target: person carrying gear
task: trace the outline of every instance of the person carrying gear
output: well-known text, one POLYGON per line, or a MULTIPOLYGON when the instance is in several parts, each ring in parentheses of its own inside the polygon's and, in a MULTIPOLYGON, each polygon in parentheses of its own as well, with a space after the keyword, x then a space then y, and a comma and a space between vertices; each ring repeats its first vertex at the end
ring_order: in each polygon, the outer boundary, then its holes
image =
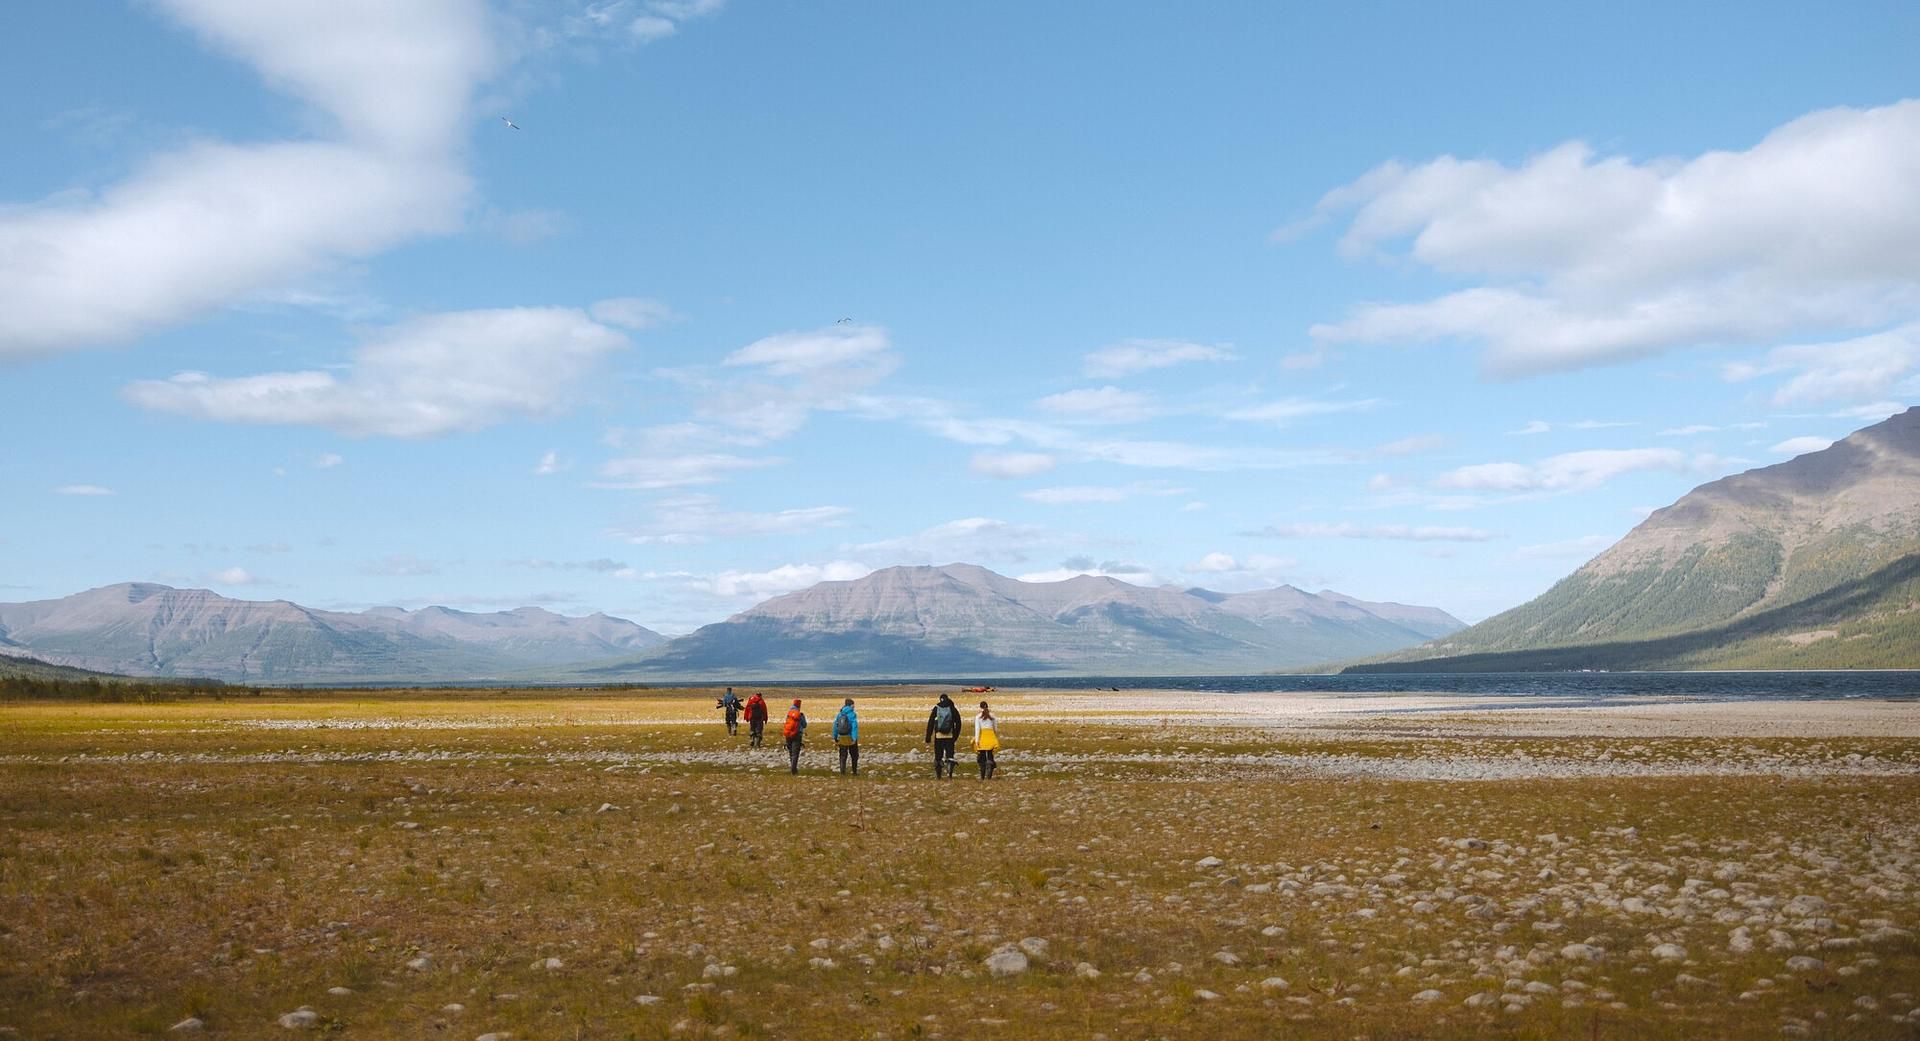
POLYGON ((742 703, 735 693, 732 687, 728 687, 722 697, 717 699, 716 706, 724 711, 724 721, 729 736, 737 736, 738 720, 742 703))
POLYGON ((961 730, 961 718, 956 705, 949 695, 943 693, 929 714, 925 734, 925 742, 933 745, 936 778, 945 777, 951 780, 955 767, 955 749, 961 730))
POLYGON ((745 704, 745 713, 749 729, 750 747, 757 748, 763 746, 764 731, 769 715, 768 707, 762 695, 756 692, 750 696, 745 704))
POLYGON ((800 699, 794 699, 783 725, 783 734, 790 763, 790 774, 798 775, 798 765, 802 750, 803 738, 808 722, 802 710, 800 699))
POLYGON ((852 775, 857 777, 859 773, 859 723, 852 698, 847 698, 834 719, 832 732, 839 755, 839 770, 843 775, 848 773, 850 763, 852 775))

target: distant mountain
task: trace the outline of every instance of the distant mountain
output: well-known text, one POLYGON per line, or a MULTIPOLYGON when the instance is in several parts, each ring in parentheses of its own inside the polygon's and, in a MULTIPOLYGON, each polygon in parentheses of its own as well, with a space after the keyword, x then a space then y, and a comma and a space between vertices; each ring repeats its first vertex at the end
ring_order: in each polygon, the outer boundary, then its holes
POLYGON ((122 583, 52 600, 0 605, 0 653, 24 654, 48 663, 137 676, 199 676, 238 682, 445 681, 492 679, 630 654, 661 644, 665 637, 635 624, 601 615, 566 617, 534 607, 484 615, 436 607, 412 611, 384 607, 358 613, 319 611, 286 601, 233 600, 207 590, 179 589, 152 583, 122 583))
POLYGON ((1821 450, 1705 484, 1650 517, 1624 538, 1536 599, 1457 633, 1362 668, 1528 669, 1533 668, 1851 668, 1920 666, 1920 408, 1911 408, 1821 450))
POLYGON ((1049 583, 1025 583, 970 564, 940 567, 894 567, 854 581, 826 582, 777 598, 676 640, 642 658, 580 670, 584 676, 605 679, 633 676, 730 677, 1008 675, 1065 672, 1088 674, 1219 674, 1272 670, 1406 646, 1463 625, 1437 609, 1370 603, 1335 594, 1313 594, 1289 587, 1239 594, 1136 586, 1110 578, 1085 576, 1049 583))

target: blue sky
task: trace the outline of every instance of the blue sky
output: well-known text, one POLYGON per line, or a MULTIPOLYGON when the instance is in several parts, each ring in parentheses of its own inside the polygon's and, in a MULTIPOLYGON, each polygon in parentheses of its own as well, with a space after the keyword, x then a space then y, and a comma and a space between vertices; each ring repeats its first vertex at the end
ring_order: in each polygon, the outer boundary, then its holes
POLYGON ((1019 577, 1084 573, 1230 589, 1289 583, 1443 607, 1473 620, 1526 600, 1694 484, 1817 447, 1920 396, 1920 93, 1909 51, 1920 17, 1912 5, 1625 5, 1578 11, 1529 5, 964 5, 664 0, 561 3, 82 0, 23 8, 0 46, 8 161, 0 164, 0 388, 0 600, 36 599, 135 578, 342 609, 382 604, 601 610, 681 633, 786 590, 894 564, 973 561, 1019 577))

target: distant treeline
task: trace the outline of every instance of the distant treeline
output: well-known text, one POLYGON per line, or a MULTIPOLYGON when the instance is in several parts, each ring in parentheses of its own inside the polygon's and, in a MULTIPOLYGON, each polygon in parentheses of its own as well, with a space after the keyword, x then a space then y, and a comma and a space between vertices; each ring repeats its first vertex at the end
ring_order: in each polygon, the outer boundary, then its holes
POLYGON ((0 675, 0 701, 62 700, 71 701, 148 703, 194 698, 261 695, 261 688, 233 687, 213 680, 189 679, 150 682, 117 680, 46 678, 18 675, 0 675))

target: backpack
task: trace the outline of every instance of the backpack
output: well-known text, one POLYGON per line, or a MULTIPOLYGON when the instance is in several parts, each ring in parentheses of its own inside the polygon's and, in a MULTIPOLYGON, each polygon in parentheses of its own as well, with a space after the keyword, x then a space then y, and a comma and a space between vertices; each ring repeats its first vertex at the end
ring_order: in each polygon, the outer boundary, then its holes
POLYGON ((958 712, 952 705, 938 705, 935 710, 935 733, 958 732, 958 712))
POLYGON ((783 734, 785 738, 791 739, 799 736, 802 716, 800 710, 793 710, 788 713, 783 728, 783 734))
POLYGON ((847 713, 841 712, 835 719, 833 734, 836 738, 847 737, 851 736, 852 730, 852 719, 847 713))

